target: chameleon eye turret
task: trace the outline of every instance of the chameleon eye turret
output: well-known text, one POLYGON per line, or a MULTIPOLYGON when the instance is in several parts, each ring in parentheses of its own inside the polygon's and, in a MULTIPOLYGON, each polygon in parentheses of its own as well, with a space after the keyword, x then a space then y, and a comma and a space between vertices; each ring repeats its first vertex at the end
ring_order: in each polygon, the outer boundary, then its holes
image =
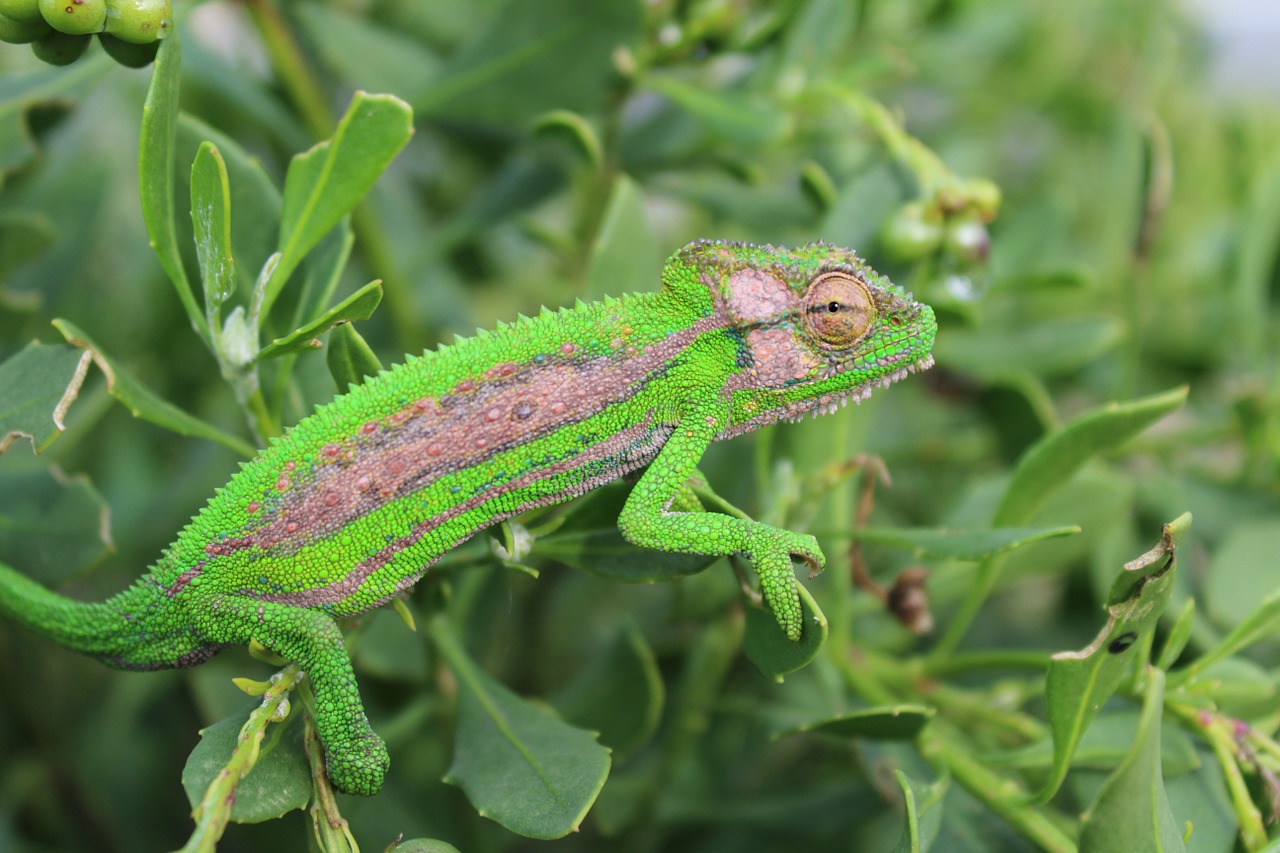
POLYGON ((876 306, 863 283, 850 274, 842 271, 821 274, 811 284, 802 299, 803 322, 817 338, 834 348, 846 348, 857 342, 870 327, 876 316, 876 306))

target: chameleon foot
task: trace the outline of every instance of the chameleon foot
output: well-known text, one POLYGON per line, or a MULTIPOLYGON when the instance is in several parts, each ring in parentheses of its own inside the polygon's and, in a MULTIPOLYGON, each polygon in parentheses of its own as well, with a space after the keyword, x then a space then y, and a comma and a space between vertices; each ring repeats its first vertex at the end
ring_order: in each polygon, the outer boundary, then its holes
POLYGON ((377 735, 370 733, 359 740, 340 744, 326 745, 326 773, 339 791, 350 794, 369 796, 377 793, 381 788, 390 763, 389 755, 385 744, 377 735))
POLYGON ((764 599, 774 613, 779 625, 790 640, 798 641, 801 635, 803 618, 797 583, 792 565, 792 557, 802 560, 810 566, 811 576, 822 570, 825 560, 814 537, 780 530, 774 531, 781 547, 771 548, 767 551, 750 555, 760 579, 764 599))

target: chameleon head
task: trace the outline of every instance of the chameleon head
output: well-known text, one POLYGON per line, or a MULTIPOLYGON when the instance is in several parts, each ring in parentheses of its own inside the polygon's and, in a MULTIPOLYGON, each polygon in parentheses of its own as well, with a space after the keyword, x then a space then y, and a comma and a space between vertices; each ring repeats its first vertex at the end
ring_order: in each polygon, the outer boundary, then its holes
POLYGON ((937 329, 933 311, 876 273, 852 251, 818 242, 790 250, 739 244, 703 243, 685 248, 699 253, 704 269, 716 271, 703 280, 718 298, 717 310, 725 312, 728 332, 737 348, 739 371, 729 383, 732 412, 729 427, 721 437, 737 434, 775 421, 834 411, 851 401, 860 402, 877 389, 932 365, 931 350, 937 329))

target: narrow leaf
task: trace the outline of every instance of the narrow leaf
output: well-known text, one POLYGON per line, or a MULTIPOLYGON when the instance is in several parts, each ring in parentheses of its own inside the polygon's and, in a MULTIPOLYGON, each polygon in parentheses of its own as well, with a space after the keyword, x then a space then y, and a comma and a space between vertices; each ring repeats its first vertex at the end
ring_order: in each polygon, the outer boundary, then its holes
MULTIPOLYGON (((1091 410, 1060 429, 1044 437, 1025 452, 1015 469, 992 521, 993 527, 1025 525, 1031 521, 1049 496, 1069 480, 1093 457, 1114 450, 1166 415, 1180 408, 1186 399, 1188 389, 1184 386, 1163 393, 1124 403, 1114 403, 1091 410)), ((946 633, 930 656, 933 661, 945 660, 956 648, 998 581, 1006 557, 998 554, 988 558, 979 566, 976 579, 946 633)))
POLYGON ((198 149, 191 171, 191 213, 197 257, 202 277, 206 312, 215 319, 217 309, 233 294, 236 282, 231 247, 231 206, 229 182, 225 163, 217 147, 206 141, 198 149))
POLYGON ((187 113, 181 113, 178 119, 177 134, 179 163, 187 151, 196 151, 207 141, 214 144, 225 166, 229 185, 230 206, 234 213, 230 228, 231 237, 230 252, 235 259, 239 284, 248 288, 267 259, 274 251, 281 206, 280 192, 258 158, 249 153, 236 140, 187 113))
POLYGON ((643 190, 625 174, 620 174, 614 181, 597 239, 593 248, 584 298, 599 299, 611 294, 654 290, 658 281, 657 270, 662 260, 658 242, 645 210, 643 190))
POLYGON ((900 770, 895 770, 895 776, 903 794, 903 803, 905 814, 905 823, 902 835, 892 853, 926 853, 932 846, 941 828, 942 816, 941 804, 949 785, 949 779, 943 778, 928 786, 917 783, 900 770))
POLYGON ((16 439, 24 438, 30 441, 33 452, 40 453, 52 443, 65 428, 63 422, 66 411, 77 396, 88 368, 88 355, 70 347, 32 342, 0 365, 0 453, 4 452, 16 439))
POLYGON ((1164 697, 1165 679, 1163 671, 1150 667, 1147 672, 1148 681, 1142 714, 1132 749, 1124 762, 1106 782, 1096 801, 1083 818, 1080 837, 1080 849, 1089 853, 1132 853, 1136 851, 1152 851, 1156 853, 1186 853, 1181 831, 1170 806, 1162 775, 1160 737, 1164 697))
POLYGON ((1077 526, 1058 526, 1060 527, 995 528, 984 530, 955 530, 924 528, 867 528, 845 531, 845 535, 854 540, 896 546, 910 551, 915 559, 944 560, 977 560, 1047 539, 1076 535, 1082 529, 1077 526))
POLYGON ((1050 494, 1064 483, 1090 459, 1120 446, 1184 404, 1189 389, 1184 386, 1163 393, 1125 403, 1112 403, 1086 413, 1060 430, 1045 437, 1028 450, 1019 461, 993 521, 995 525, 1024 524, 1032 518, 1050 494))
POLYGON ((1154 629, 1172 593, 1176 567, 1175 552, 1170 526, 1166 525, 1161 548, 1150 551, 1139 560, 1127 564, 1115 581, 1107 609, 1109 616, 1107 623, 1091 644, 1079 652, 1062 652, 1053 656, 1047 672, 1045 689, 1047 710, 1054 746, 1054 759, 1051 775, 1036 800, 1047 803, 1060 786, 1083 734, 1104 704, 1133 669, 1134 656, 1154 629), (1127 597, 1119 601, 1116 593, 1125 590, 1127 597))
POLYGON ((80 329, 65 319, 54 319, 53 324, 71 344, 87 351, 106 377, 108 392, 121 403, 136 417, 180 434, 212 440, 248 458, 257 452, 253 446, 185 412, 158 396, 117 365, 80 329))
POLYGON ((379 360, 368 345, 351 324, 347 323, 334 328, 330 335, 329 347, 326 359, 327 366, 340 392, 345 393, 348 388, 361 384, 365 377, 376 375, 382 368, 379 360))
POLYGON ((900 705, 867 708, 813 721, 781 731, 774 737, 778 738, 803 733, 822 733, 851 738, 865 738, 877 740, 909 740, 915 738, 934 715, 934 709, 921 704, 904 704, 900 705))
POLYGON ((489 123, 522 130, 540 114, 555 108, 592 115, 615 85, 614 53, 640 39, 644 18, 639 3, 592 0, 559 0, 555 3, 530 3, 525 0, 507 0, 493 6, 490 22, 465 43, 431 84, 412 100, 415 108, 422 116, 453 121, 489 123))
POLYGON ((382 283, 376 280, 362 287, 350 296, 304 326, 285 336, 277 339, 260 351, 258 360, 270 359, 287 354, 321 347, 318 336, 336 326, 369 318, 382 299, 382 283))
POLYGON ((578 113, 568 110, 556 109, 539 116, 533 121, 531 130, 542 136, 561 136, 569 140, 594 170, 599 170, 603 166, 604 158, 603 145, 595 129, 585 117, 578 113))
POLYGON ((788 114, 761 100, 756 100, 745 94, 709 89, 670 75, 651 75, 644 79, 644 86, 664 95, 696 119, 709 134, 735 146, 760 147, 780 141, 792 131, 792 123, 788 114))
POLYGON ((281 215, 279 247, 282 257, 268 287, 263 309, 264 317, 295 268, 316 243, 360 202, 412 135, 412 111, 404 102, 391 95, 372 95, 358 91, 332 137, 293 158, 286 176, 281 215))
POLYGON ((1240 622, 1218 644, 1198 658, 1189 666, 1173 674, 1170 679, 1171 686, 1181 686, 1191 681, 1212 665, 1233 655, 1237 652, 1262 640, 1280 633, 1280 591, 1276 591, 1262 599, 1257 608, 1240 622))
POLYGON ((174 198, 174 154, 180 83, 180 40, 175 30, 161 42, 153 68, 149 89, 143 108, 139 145, 139 185, 142 213, 152 247, 173 284, 194 328, 207 339, 209 331, 183 266, 176 234, 176 214, 174 198))

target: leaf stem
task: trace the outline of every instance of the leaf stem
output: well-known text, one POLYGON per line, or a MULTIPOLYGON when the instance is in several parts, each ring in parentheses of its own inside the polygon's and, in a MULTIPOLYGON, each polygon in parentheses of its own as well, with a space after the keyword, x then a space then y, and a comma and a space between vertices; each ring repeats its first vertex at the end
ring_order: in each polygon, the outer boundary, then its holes
POLYGON ((237 744, 226 764, 209 785, 201 801, 192 812, 197 825, 180 853, 213 853, 228 823, 235 798, 235 788, 254 766, 268 725, 275 720, 280 709, 304 675, 295 664, 290 664, 273 677, 271 686, 263 696, 262 704, 253 710, 240 732, 237 744))

